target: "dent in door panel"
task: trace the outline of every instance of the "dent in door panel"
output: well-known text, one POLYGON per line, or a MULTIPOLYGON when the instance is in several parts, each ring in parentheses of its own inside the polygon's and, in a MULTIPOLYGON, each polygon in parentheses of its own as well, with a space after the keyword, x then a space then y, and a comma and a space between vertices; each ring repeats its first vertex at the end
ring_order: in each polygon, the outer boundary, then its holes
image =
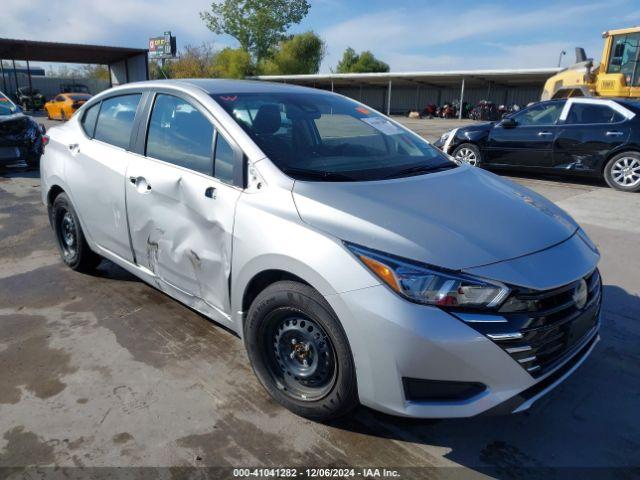
POLYGON ((209 182, 201 177, 182 176, 175 178, 159 175, 150 182, 152 189, 143 195, 152 195, 147 203, 149 215, 134 231, 134 237, 146 239, 146 253, 147 267, 166 283, 202 300, 209 306, 221 312, 226 312, 228 303, 228 292, 216 291, 212 295, 212 289, 217 285, 227 285, 231 267, 230 240, 226 238, 233 233, 225 229, 220 212, 214 209, 230 208, 223 201, 222 195, 212 204, 212 199, 204 197, 205 185, 209 182), (160 226, 167 226, 166 230, 160 226))

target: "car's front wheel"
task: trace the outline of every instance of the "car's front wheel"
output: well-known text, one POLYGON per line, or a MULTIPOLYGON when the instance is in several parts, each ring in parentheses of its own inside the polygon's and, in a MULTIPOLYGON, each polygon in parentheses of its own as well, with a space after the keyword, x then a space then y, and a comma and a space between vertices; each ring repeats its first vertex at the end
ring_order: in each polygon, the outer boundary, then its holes
POLYGON ((457 147, 454 151, 452 156, 457 160, 462 163, 466 163, 475 166, 480 166, 481 162, 481 154, 480 150, 476 145, 469 143, 463 143, 457 147))
POLYGON ((349 412, 358 402, 354 362, 346 336, 338 319, 322 295, 308 285, 291 281, 280 281, 269 286, 256 297, 249 310, 244 327, 244 340, 253 369, 261 383, 274 399, 296 414, 318 421, 330 420, 349 412))
POLYGON ((65 193, 61 193, 55 199, 52 206, 51 215, 52 223, 62 259, 67 266, 76 271, 89 271, 95 268, 101 262, 101 257, 92 251, 86 241, 77 215, 68 197, 65 193))
POLYGON ((613 188, 618 190, 630 192, 636 192, 640 191, 640 153, 636 152, 625 152, 615 156, 608 161, 604 169, 604 177, 608 185, 613 188))

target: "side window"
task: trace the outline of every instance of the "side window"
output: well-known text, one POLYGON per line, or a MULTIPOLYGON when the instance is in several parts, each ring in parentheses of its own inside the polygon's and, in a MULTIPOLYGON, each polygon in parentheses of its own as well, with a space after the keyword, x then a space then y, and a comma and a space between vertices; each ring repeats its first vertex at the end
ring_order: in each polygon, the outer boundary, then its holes
POLYGON ((606 105, 602 105, 583 103, 574 103, 571 108, 567 117, 566 124, 603 124, 616 123, 624 120, 624 116, 606 105))
POLYGON ((57 102, 64 102, 65 100, 65 98, 61 95, 59 95, 55 97, 54 101, 57 102))
POLYGON ((213 139, 214 131, 213 126, 207 118, 189 103, 175 96, 164 94, 157 94, 152 111, 147 138, 146 155, 161 160, 202 173, 211 175, 213 171, 213 139))
POLYGON ((222 135, 218 133, 216 141, 214 175, 215 177, 224 182, 229 184, 233 184, 234 178, 234 163, 235 153, 232 147, 222 135))
POLYGON ((564 106, 564 102, 555 102, 551 103, 543 103, 532 106, 512 117, 520 125, 526 126, 549 125, 554 125, 557 121, 564 106))
POLYGON ((633 81, 633 86, 640 86, 640 78, 637 76, 640 71, 640 65, 637 61, 638 53, 640 49, 640 32, 618 35, 613 37, 612 45, 609 57, 609 63, 607 67, 607 73, 621 73, 625 76, 625 80, 629 86, 633 81))
POLYGON ((138 104, 142 94, 131 94, 110 98, 102 101, 102 104, 97 121, 94 138, 122 148, 127 148, 129 147, 132 128, 138 104))
POLYGON ((81 123, 82 127, 85 132, 89 137, 93 137, 97 118, 100 108, 100 101, 94 105, 88 108, 85 112, 82 118, 81 123))

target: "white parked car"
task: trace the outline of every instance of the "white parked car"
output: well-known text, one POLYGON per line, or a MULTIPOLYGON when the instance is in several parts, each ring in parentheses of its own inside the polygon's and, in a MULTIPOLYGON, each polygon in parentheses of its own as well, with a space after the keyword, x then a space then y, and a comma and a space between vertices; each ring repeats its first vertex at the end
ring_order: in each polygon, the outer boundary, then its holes
POLYGON ((565 212, 532 191, 469 165, 459 165, 417 135, 366 106, 336 94, 288 85, 224 80, 148 81, 111 89, 92 98, 67 124, 51 129, 41 168, 43 194, 64 262, 74 270, 88 270, 107 258, 173 297, 242 336, 253 368, 265 388, 275 399, 297 414, 320 420, 336 417, 360 403, 392 414, 420 417, 463 417, 487 412, 523 410, 569 375, 584 361, 598 340, 601 293, 597 248, 565 212))

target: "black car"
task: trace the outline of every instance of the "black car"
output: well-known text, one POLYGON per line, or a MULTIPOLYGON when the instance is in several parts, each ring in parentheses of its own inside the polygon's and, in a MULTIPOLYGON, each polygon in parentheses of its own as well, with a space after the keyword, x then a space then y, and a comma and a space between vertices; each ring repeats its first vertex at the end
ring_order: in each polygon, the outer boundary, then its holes
POLYGON ((516 113, 511 114, 501 121, 469 125, 452 130, 442 135, 435 145, 462 162, 493 169, 505 168, 531 171, 562 173, 605 178, 608 185, 619 190, 635 192, 640 191, 640 102, 619 99, 569 98, 536 103, 516 113))
POLYGON ((21 160, 25 161, 30 168, 38 168, 40 159, 43 149, 43 141, 44 127, 38 124, 30 117, 24 114, 21 109, 12 102, 7 96, 0 92, 0 166, 17 163, 21 160))
POLYGON ((17 102, 25 111, 30 110, 37 111, 43 108, 46 100, 43 94, 39 90, 28 87, 18 87, 16 94, 16 98, 17 102))

